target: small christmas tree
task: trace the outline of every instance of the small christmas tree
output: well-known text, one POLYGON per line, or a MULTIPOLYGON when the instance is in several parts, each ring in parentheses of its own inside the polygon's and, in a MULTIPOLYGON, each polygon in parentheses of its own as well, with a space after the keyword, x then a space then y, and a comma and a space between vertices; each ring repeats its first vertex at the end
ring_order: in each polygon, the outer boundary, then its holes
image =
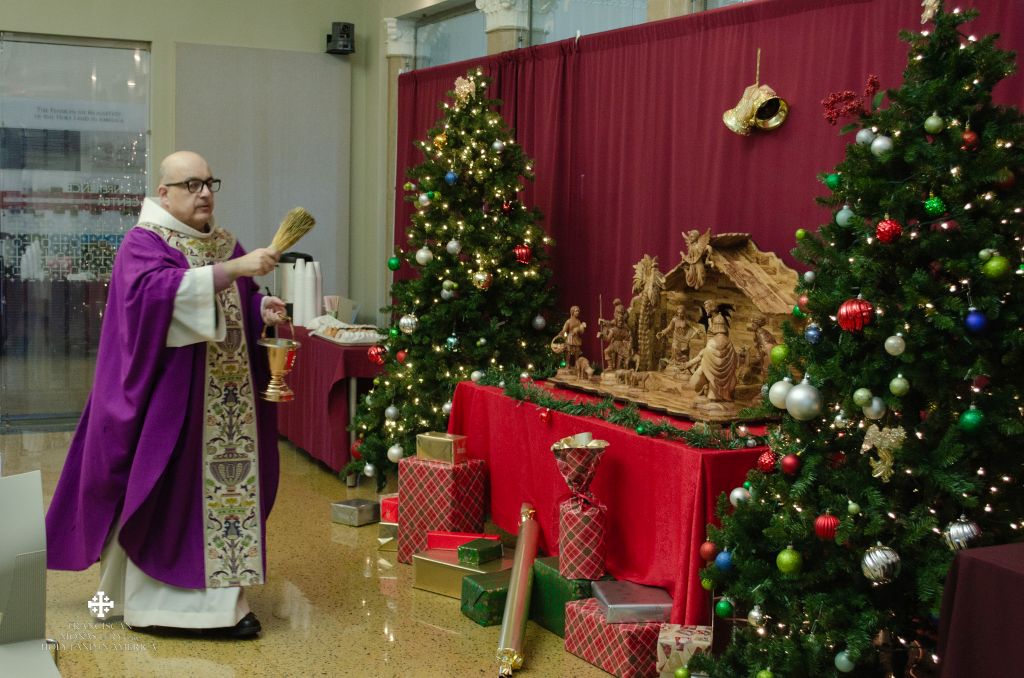
POLYGON ((405 250, 398 249, 388 262, 390 270, 399 270, 404 262, 416 270, 416 276, 395 282, 391 290, 393 305, 384 309, 393 319, 383 346, 370 348, 386 368, 360 406, 352 426, 358 436, 357 459, 345 471, 360 471, 384 484, 386 474, 402 456, 414 453, 416 433, 445 429, 455 385, 486 369, 544 374, 552 367, 545 316, 554 300, 546 251, 553 244, 539 225, 541 214, 521 203, 522 179, 533 179, 532 166, 496 108, 500 102, 485 97, 489 80, 478 70, 457 79, 449 102, 443 102, 444 117, 420 145, 426 160, 408 171, 407 199, 416 204, 405 250))
POLYGON ((932 30, 901 35, 911 46, 903 86, 867 103, 848 91, 825 100, 828 118, 854 111, 861 120, 844 160, 826 177, 834 219, 814 233, 797 232, 796 256, 812 266, 799 285, 801 322, 787 327, 785 344, 774 351, 768 400, 786 412, 746 484, 720 500, 721 529, 710 528, 703 583, 717 592, 716 615, 739 618, 723 656, 690 661, 715 676, 903 675, 900 667, 932 653, 944 580, 956 549, 1018 541, 1024 536, 1024 423, 1020 401, 1024 385, 1024 313, 1020 238, 1024 197, 1015 181, 1023 166, 1024 119, 1016 109, 992 105, 991 88, 1014 71, 1013 55, 995 48, 995 36, 976 39, 960 29, 975 13, 943 11, 938 0, 928 0, 924 20, 935 22, 932 30))

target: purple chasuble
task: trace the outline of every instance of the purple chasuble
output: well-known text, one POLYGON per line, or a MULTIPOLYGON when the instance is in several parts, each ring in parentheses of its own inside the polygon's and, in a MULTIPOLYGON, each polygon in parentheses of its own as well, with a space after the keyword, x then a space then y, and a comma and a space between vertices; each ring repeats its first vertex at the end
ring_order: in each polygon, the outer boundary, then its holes
MULTIPOLYGON (((119 520, 121 544, 134 563, 148 575, 167 584, 187 588, 205 588, 203 510, 203 439, 206 342, 171 348, 166 343, 177 291, 189 264, 184 255, 167 244, 156 232, 137 227, 128 230, 115 259, 99 346, 94 384, 76 431, 46 519, 48 568, 80 571, 96 563, 115 519, 119 520)), ((265 545, 265 525, 276 495, 279 472, 275 411, 272 404, 257 398, 255 402, 258 432, 261 535, 265 545)), ((256 347, 262 329, 261 296, 251 277, 237 279, 254 390, 262 389, 270 379, 266 359, 256 347)), ((237 242, 232 257, 245 254, 237 242)))

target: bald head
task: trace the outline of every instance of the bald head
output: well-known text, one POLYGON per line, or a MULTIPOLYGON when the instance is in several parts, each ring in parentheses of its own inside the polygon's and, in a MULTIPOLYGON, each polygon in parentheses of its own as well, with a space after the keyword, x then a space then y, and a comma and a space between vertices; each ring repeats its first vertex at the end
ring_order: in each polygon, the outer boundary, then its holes
POLYGON ((208 186, 204 185, 194 193, 189 192, 185 182, 196 179, 205 182, 213 177, 207 161, 197 153, 189 151, 178 151, 164 158, 159 167, 160 184, 157 188, 161 206, 178 220, 194 229, 205 232, 213 213, 214 203, 214 195, 208 186))

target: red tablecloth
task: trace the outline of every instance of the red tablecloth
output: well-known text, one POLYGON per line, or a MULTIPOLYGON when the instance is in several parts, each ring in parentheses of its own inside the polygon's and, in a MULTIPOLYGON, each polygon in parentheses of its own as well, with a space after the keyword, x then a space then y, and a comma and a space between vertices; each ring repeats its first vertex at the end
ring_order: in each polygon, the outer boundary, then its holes
POLYGON ((1022 675, 1024 663, 1024 645, 1021 641, 1024 627, 1024 542, 991 547, 969 549, 958 553, 947 576, 940 619, 939 651, 942 678, 959 678, 965 676, 983 676, 987 678, 1009 678, 1022 675))
MULTIPOLYGON (((373 378, 383 369, 369 361, 366 345, 341 345, 310 334, 304 327, 294 327, 295 338, 301 342, 292 372, 285 379, 295 394, 295 400, 277 405, 279 433, 337 472, 349 461, 348 431, 349 411, 348 378, 373 378)), ((290 336, 288 328, 283 328, 282 337, 290 336)))
POLYGON ((556 466, 550 445, 567 436, 586 431, 609 443, 590 489, 608 508, 608 570, 616 578, 664 588, 673 595, 672 623, 707 624, 710 618, 709 594, 700 587, 698 572, 703 563, 698 554, 719 494, 741 485, 763 447, 735 450, 698 450, 678 442, 641 436, 627 429, 597 419, 574 416, 552 411, 546 422, 540 418, 538 406, 504 396, 499 389, 463 381, 456 387, 448 432, 468 435, 468 457, 487 460, 491 519, 504 530, 517 533, 520 505, 527 501, 535 507, 542 530, 541 549, 550 555, 558 552, 558 506, 570 493, 556 466))

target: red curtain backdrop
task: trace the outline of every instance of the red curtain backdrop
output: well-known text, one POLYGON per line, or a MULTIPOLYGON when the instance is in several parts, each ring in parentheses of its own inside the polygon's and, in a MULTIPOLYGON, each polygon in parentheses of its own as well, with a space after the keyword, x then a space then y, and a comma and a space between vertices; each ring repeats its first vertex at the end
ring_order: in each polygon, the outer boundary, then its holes
MULTIPOLYGON (((553 264, 561 311, 579 303, 583 318, 595 329, 600 294, 605 317, 610 317, 612 298, 631 299, 632 264, 648 254, 656 256, 663 273, 679 263, 683 231, 750 232, 761 249, 775 251, 796 268, 790 253, 796 228, 813 228, 832 217, 813 198, 828 191, 815 177, 838 163, 853 135, 842 137, 826 122, 820 101, 829 93, 848 89, 861 93, 869 74, 879 75, 883 89, 899 87, 906 62, 906 44, 898 40, 899 30, 921 30, 919 0, 761 0, 722 9, 404 74, 399 78, 396 243, 402 247, 412 206, 403 200, 404 169, 424 161, 415 145, 443 115, 438 107, 458 76, 477 65, 493 80, 490 96, 504 101, 500 110, 515 130, 517 140, 535 163, 536 180, 525 190, 522 200, 543 210, 545 228, 554 239, 553 264), (761 48, 760 81, 773 87, 791 106, 787 122, 775 132, 738 136, 723 126, 722 113, 736 105, 745 87, 754 82, 757 49, 761 48)), ((1001 32, 1000 47, 1024 53, 1024 15, 1017 0, 973 0, 960 7, 978 6, 983 15, 965 27, 973 35, 1001 32)), ((996 101, 1018 105, 1024 101, 1024 76, 1017 74, 997 86, 996 101)), ((588 335, 584 353, 597 355, 597 339, 588 335)), ((556 330, 565 318, 548 318, 556 330)))

